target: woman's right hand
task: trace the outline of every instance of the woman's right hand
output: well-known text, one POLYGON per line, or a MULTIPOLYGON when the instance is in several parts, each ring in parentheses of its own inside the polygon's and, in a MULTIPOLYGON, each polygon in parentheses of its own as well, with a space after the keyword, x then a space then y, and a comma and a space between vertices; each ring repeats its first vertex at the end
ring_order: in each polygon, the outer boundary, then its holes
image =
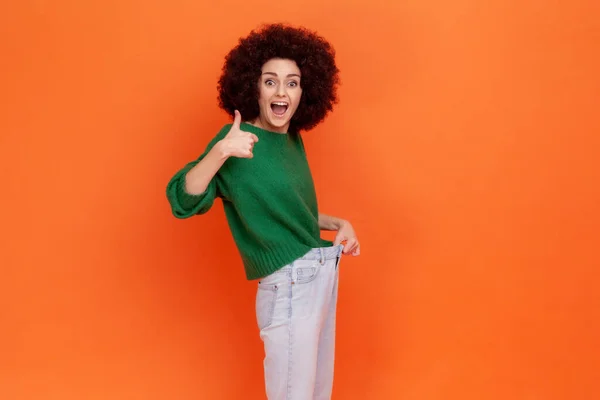
POLYGON ((235 110, 235 115, 233 124, 230 130, 227 134, 221 141, 221 148, 226 157, 251 158, 253 157, 253 148, 255 143, 259 140, 257 136, 249 132, 243 131, 240 129, 241 115, 238 110, 235 110))

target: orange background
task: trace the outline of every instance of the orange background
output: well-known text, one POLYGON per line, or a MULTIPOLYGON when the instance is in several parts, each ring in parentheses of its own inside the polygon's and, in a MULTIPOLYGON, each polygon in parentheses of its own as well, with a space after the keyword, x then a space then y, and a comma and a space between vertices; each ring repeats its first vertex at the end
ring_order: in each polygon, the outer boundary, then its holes
POLYGON ((598 95, 600 91, 600 8, 597 1, 442 1, 437 0, 300 2, 232 1, 223 4, 181 0, 166 2, 122 0, 92 2, 28 0, 4 3, 0 14, 2 102, 0 135, 2 176, 0 314, 0 398, 4 400, 159 399, 263 399, 262 349, 254 317, 255 282, 245 282, 242 266, 229 233, 220 201, 208 215, 183 221, 172 218, 164 192, 169 176, 199 152, 228 118, 216 106, 216 83, 225 53, 243 36, 262 22, 283 21, 315 28, 335 45, 342 74, 341 102, 326 122, 305 136, 322 211, 352 220, 362 242, 362 256, 342 260, 334 399, 499 399, 600 399, 600 297, 598 288, 600 199, 598 95))

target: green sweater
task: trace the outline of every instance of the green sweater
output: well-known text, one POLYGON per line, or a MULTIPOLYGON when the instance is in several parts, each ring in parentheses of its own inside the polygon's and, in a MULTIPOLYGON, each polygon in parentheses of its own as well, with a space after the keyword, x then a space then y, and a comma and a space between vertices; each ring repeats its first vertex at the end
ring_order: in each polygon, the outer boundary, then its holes
POLYGON ((226 124, 210 142, 203 153, 195 160, 187 164, 172 177, 167 186, 166 192, 174 217, 186 218, 208 212, 217 197, 222 200, 229 227, 243 262, 247 280, 257 279, 270 274, 305 254, 312 248, 332 246, 333 242, 321 239, 318 221, 318 208, 316 194, 301 135, 297 133, 282 134, 268 131, 243 122, 240 129, 256 134, 259 139, 253 149, 254 158, 228 158, 203 193, 194 195, 185 192, 185 174, 209 152, 211 148, 229 132, 231 124, 226 124))

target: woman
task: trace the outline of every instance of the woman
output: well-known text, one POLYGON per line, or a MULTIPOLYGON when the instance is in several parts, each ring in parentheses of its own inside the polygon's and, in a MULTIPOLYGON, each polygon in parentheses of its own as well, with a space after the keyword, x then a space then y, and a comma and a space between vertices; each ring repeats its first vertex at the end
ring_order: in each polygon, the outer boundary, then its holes
POLYGON ((229 226, 242 259, 247 280, 257 280, 256 318, 265 349, 264 368, 267 397, 271 400, 330 399, 333 381, 335 322, 339 260, 342 254, 359 255, 360 247, 351 223, 339 218, 319 213, 314 186, 300 131, 308 131, 322 121, 337 101, 336 91, 339 80, 333 49, 324 39, 306 29, 274 24, 252 32, 227 55, 218 87, 220 106, 234 118, 233 123, 225 125, 210 142, 202 154, 177 172, 168 184, 166 193, 176 218, 186 218, 208 212, 217 196, 222 200, 229 226), (320 238, 320 230, 338 231, 333 242, 320 238))

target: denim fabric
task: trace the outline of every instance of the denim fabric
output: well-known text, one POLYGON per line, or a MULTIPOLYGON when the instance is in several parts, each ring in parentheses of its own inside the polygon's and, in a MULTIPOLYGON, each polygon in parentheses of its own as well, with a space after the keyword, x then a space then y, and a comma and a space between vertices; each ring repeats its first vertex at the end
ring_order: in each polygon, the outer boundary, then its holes
POLYGON ((335 325, 339 269, 343 245, 330 247, 316 248, 293 262, 259 281, 256 298, 256 316, 261 338, 264 344, 265 356, 263 361, 266 392, 268 400, 330 400, 332 391, 334 368, 335 336, 335 325))

